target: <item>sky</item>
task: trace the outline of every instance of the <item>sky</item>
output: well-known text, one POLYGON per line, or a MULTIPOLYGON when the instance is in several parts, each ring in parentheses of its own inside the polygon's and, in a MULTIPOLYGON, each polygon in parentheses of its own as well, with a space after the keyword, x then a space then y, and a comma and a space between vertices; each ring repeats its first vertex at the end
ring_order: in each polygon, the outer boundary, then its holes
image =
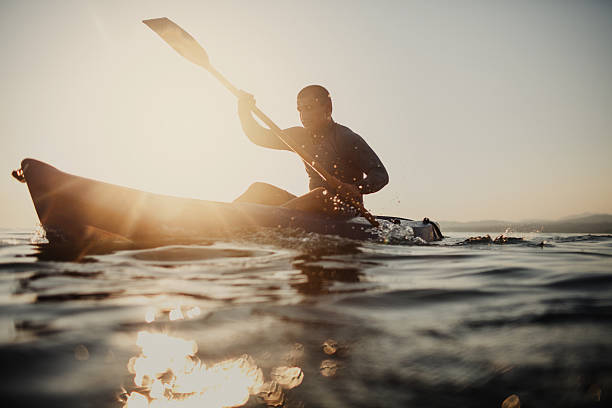
POLYGON ((212 64, 239 88, 254 94, 259 107, 282 128, 299 125, 295 96, 304 85, 320 84, 329 89, 334 103, 334 119, 362 136, 378 154, 390 174, 390 183, 380 192, 366 196, 365 205, 375 214, 460 221, 499 219, 512 221, 538 218, 553 219, 580 213, 612 213, 612 2, 608 1, 357 1, 222 0, 176 1, 23 1, 0 1, 0 174, 0 227, 35 227, 37 218, 26 187, 9 177, 25 156, 40 159, 70 173, 156 193, 229 202, 256 180, 271 183, 299 195, 308 191, 305 169, 296 154, 257 147, 243 135, 236 112, 236 99, 206 71, 183 59, 140 21, 167 16, 195 37, 208 53, 212 64))

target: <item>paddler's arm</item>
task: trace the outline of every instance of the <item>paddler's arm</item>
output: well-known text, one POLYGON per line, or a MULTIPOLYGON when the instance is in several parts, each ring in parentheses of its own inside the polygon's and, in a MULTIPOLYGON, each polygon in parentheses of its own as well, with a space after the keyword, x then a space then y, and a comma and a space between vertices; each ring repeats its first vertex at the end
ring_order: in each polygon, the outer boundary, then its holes
POLYGON ((389 176, 386 169, 377 155, 363 139, 359 135, 355 134, 353 149, 354 159, 362 171, 366 176, 364 179, 357 183, 357 187, 362 194, 368 194, 376 192, 383 188, 389 181, 389 176))
MULTIPOLYGON (((238 101, 238 112, 242 128, 246 136, 254 143, 260 146, 280 150, 291 150, 270 130, 260 125, 253 116, 252 109, 255 105, 255 100, 253 96, 241 90, 242 95, 238 101)), ((290 128, 282 131, 287 133, 291 136, 294 136, 294 128, 290 128)))

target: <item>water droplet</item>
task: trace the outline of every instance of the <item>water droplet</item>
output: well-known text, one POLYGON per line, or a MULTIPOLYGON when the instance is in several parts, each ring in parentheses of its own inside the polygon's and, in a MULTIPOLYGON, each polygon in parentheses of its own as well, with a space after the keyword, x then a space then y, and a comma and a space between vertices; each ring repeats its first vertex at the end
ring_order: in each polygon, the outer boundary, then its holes
POLYGON ((335 354, 338 350, 339 346, 337 342, 332 339, 328 339, 322 344, 323 350, 326 354, 331 355, 335 354))
POLYGON ((271 378, 276 382, 282 387, 286 389, 290 389, 294 388, 298 386, 302 383, 304 377, 303 372, 300 367, 274 367, 271 372, 271 378))
POLYGON ((333 360, 323 360, 320 366, 320 371, 322 375, 326 377, 330 377, 334 376, 337 372, 338 368, 338 364, 333 360))
POLYGON ((283 405, 284 401, 284 396, 282 388, 274 381, 264 383, 260 388, 258 395, 267 405, 272 406, 279 406, 283 405))
POLYGON ((519 397, 515 394, 512 394, 504 400, 502 404, 502 408, 520 408, 520 401, 519 397))

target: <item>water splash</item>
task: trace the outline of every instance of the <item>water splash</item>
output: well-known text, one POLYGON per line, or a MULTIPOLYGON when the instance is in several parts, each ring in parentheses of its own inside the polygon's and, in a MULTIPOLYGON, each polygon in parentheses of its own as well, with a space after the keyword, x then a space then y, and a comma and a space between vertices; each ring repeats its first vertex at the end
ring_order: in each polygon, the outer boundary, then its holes
POLYGON ((380 220, 380 224, 378 228, 374 230, 376 233, 378 243, 398 245, 427 245, 428 243, 420 237, 415 237, 412 228, 404 223, 408 222, 398 218, 398 222, 394 222, 387 220, 380 220))

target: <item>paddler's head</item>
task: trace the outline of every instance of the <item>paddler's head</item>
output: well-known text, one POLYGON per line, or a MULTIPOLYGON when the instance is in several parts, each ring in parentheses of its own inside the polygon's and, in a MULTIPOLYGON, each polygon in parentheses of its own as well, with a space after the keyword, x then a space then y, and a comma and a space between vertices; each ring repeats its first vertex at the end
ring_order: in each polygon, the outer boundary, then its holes
POLYGON ((297 99, 297 108, 299 112, 301 121, 305 129, 316 130, 324 128, 332 121, 332 102, 329 92, 323 87, 319 85, 309 85, 301 90, 298 94, 297 99))

